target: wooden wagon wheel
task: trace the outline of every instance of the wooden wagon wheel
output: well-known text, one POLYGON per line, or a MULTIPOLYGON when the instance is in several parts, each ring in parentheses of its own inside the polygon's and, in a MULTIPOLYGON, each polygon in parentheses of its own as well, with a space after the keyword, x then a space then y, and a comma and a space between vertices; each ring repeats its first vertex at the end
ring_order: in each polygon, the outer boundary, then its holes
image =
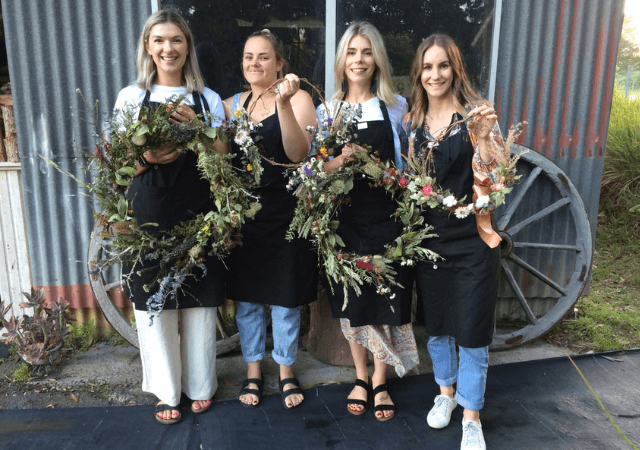
MULTIPOLYGON (((114 301, 115 291, 124 288, 119 266, 99 271, 99 262, 103 257, 103 252, 109 248, 109 240, 102 237, 103 227, 96 222, 91 234, 87 261, 90 281, 94 294, 101 309, 108 321, 125 340, 136 348, 139 346, 136 325, 129 318, 125 317, 114 301)), ((224 322, 221 318, 220 308, 218 308, 217 323, 217 355, 222 355, 238 348, 240 344, 238 331, 234 324, 230 325, 224 322)))
MULTIPOLYGON (((523 154, 518 164, 518 173, 523 175, 504 205, 495 212, 502 240, 501 244, 502 262, 500 287, 496 312, 496 331, 491 349, 502 349, 525 343, 546 333, 570 312, 588 282, 592 259, 592 233, 586 210, 578 192, 564 172, 548 159, 531 149, 523 154)), ((527 148, 515 145, 512 152, 521 153, 527 148)))

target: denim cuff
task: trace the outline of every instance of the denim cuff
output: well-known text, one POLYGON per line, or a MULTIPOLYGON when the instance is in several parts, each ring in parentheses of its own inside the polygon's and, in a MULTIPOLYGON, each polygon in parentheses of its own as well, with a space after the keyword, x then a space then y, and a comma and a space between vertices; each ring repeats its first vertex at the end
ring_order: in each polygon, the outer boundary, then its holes
POLYGON ((469 401, 460 395, 456 390, 455 399, 459 405, 468 410, 475 411, 479 411, 483 408, 484 404, 484 398, 479 402, 473 402, 469 401))
POLYGON ((285 357, 278 355, 274 349, 271 354, 275 362, 280 365, 290 366, 294 364, 297 358, 297 354, 292 355, 294 356, 285 357))
POLYGON ((456 374, 455 376, 452 377, 447 379, 442 379, 435 377, 434 377, 436 382, 439 386, 446 387, 450 386, 456 383, 458 378, 456 374))
POLYGON ((246 356, 243 351, 243 358, 245 362, 250 363, 258 361, 261 361, 263 358, 264 360, 265 352, 262 352, 258 354, 254 355, 246 356))

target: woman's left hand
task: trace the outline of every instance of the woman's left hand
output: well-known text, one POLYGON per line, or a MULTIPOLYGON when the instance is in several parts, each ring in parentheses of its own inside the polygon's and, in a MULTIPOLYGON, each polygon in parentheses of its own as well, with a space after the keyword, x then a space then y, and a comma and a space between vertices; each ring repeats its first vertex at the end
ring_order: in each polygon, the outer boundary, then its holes
POLYGON ((477 138, 483 140, 488 139, 490 131, 492 130, 498 118, 493 107, 487 104, 483 104, 470 111, 468 117, 473 120, 468 125, 469 130, 474 133, 477 138))
POLYGON ((300 80, 298 76, 294 74, 287 74, 284 78, 282 82, 277 85, 278 93, 276 98, 279 103, 284 104, 288 102, 298 91, 300 86, 300 80))
MULTIPOLYGON (((184 103, 180 103, 175 110, 171 115, 171 119, 170 120, 184 123, 185 122, 189 122, 197 115, 192 108, 184 103)), ((169 107, 172 105, 168 105, 169 107)))

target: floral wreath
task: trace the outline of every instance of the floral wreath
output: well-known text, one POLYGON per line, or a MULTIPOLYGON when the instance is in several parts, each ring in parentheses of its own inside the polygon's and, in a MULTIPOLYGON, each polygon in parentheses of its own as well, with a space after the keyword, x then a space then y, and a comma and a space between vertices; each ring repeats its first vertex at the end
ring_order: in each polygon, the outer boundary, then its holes
MULTIPOLYGON (((98 200, 102 211, 94 213, 99 224, 103 226, 103 238, 111 237, 111 248, 103 253, 104 258, 91 269, 95 274, 116 263, 129 263, 133 269, 123 277, 128 284, 134 270, 139 275, 144 271, 154 270, 153 282, 143 285, 144 291, 152 293, 146 302, 151 324, 155 313, 160 314, 167 299, 177 300, 177 294, 187 277, 196 277, 192 270, 198 266, 206 277, 206 269, 203 262, 206 255, 224 258, 240 241, 240 229, 246 217, 253 218, 260 207, 257 197, 249 192, 230 163, 234 155, 220 153, 213 147, 217 139, 228 143, 227 134, 234 134, 238 131, 233 127, 214 128, 207 125, 213 116, 207 112, 204 117, 197 116, 188 123, 169 121, 171 115, 184 98, 183 95, 168 100, 153 111, 148 108, 140 108, 139 118, 132 110, 115 111, 108 125, 109 140, 97 132, 100 126, 96 112, 98 105, 89 109, 94 127, 95 152, 89 156, 84 171, 93 173, 93 182, 86 182, 66 172, 87 191, 86 195, 98 200), (177 142, 181 151, 192 151, 198 155, 197 165, 202 177, 210 183, 215 210, 198 214, 195 218, 179 224, 159 237, 146 231, 157 223, 138 224, 125 193, 136 171, 136 164, 142 154, 172 142, 177 142), (152 268, 138 269, 136 264, 144 261, 154 261, 158 264, 152 268)), ((47 162, 62 172, 57 164, 43 157, 47 162)))
POLYGON ((389 295, 389 301, 395 297, 389 286, 398 285, 392 264, 411 265, 424 260, 431 261, 436 269, 440 255, 422 246, 423 239, 436 236, 431 225, 425 223, 420 212, 427 207, 450 211, 459 219, 475 214, 488 217, 488 213, 504 202, 504 196, 511 191, 511 185, 520 177, 515 175, 515 164, 519 156, 512 156, 509 149, 518 132, 511 128, 506 146, 495 138, 490 153, 501 162, 495 171, 499 181, 492 183, 488 176, 476 175, 476 184, 481 186, 473 203, 464 204, 464 199, 458 199, 448 190, 443 190, 431 174, 432 164, 432 152, 421 158, 412 151, 407 159, 407 169, 400 169, 390 162, 382 162, 376 153, 371 150, 352 152, 355 161, 333 173, 326 173, 323 169, 324 161, 329 158, 330 149, 351 141, 349 126, 359 116, 359 112, 348 110, 346 114, 318 121, 318 127, 309 129, 316 156, 295 169, 290 170, 288 187, 299 200, 287 236, 290 240, 296 236, 311 239, 321 259, 332 290, 334 283, 343 285, 344 298, 343 311, 348 303, 348 291, 351 287, 357 295, 361 294, 361 286, 365 284, 374 285, 378 294, 389 295), (337 233, 339 221, 335 220, 340 207, 346 202, 356 176, 368 178, 373 186, 381 186, 395 196, 398 206, 395 215, 404 225, 401 234, 385 246, 384 254, 366 255, 340 250, 345 244, 337 233))

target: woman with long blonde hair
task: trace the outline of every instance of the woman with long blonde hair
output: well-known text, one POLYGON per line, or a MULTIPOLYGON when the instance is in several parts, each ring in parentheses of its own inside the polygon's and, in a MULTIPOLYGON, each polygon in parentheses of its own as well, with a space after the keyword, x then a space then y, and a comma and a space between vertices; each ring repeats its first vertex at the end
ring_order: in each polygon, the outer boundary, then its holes
MULTIPOLYGON (((387 365, 394 365, 397 373, 402 376, 417 364, 418 359, 411 323, 411 291, 412 281, 409 269, 396 264, 393 269, 397 271, 396 279, 404 288, 393 286, 393 294, 379 294, 374 286, 362 286, 362 292, 359 296, 350 288, 346 310, 342 310, 344 299, 342 292, 333 293, 327 289, 333 316, 341 319, 341 329, 350 346, 356 370, 356 385, 347 398, 347 409, 353 415, 365 414, 369 400, 373 400, 375 418, 382 422, 394 417, 395 406, 387 391, 386 378, 387 365), (374 359, 374 373, 370 376, 367 366, 367 351, 372 351, 374 359)), ((335 75, 337 90, 326 110, 322 105, 316 110, 321 121, 328 116, 336 119, 343 108, 361 109, 361 114, 352 125, 353 144, 336 149, 334 158, 324 164, 324 169, 329 172, 339 170, 353 160, 353 152, 366 151, 363 146, 368 145, 379 155, 382 161, 391 161, 401 166, 400 145, 397 130, 406 109, 406 100, 393 92, 390 67, 382 37, 377 29, 368 22, 354 22, 348 28, 340 40, 336 54, 335 75)), ((367 179, 356 179, 349 194, 350 202, 342 206, 338 217, 340 224, 337 232, 345 243, 345 251, 372 255, 384 253, 384 246, 401 234, 402 226, 391 217, 397 208, 396 201, 381 187, 370 187, 367 179)))

